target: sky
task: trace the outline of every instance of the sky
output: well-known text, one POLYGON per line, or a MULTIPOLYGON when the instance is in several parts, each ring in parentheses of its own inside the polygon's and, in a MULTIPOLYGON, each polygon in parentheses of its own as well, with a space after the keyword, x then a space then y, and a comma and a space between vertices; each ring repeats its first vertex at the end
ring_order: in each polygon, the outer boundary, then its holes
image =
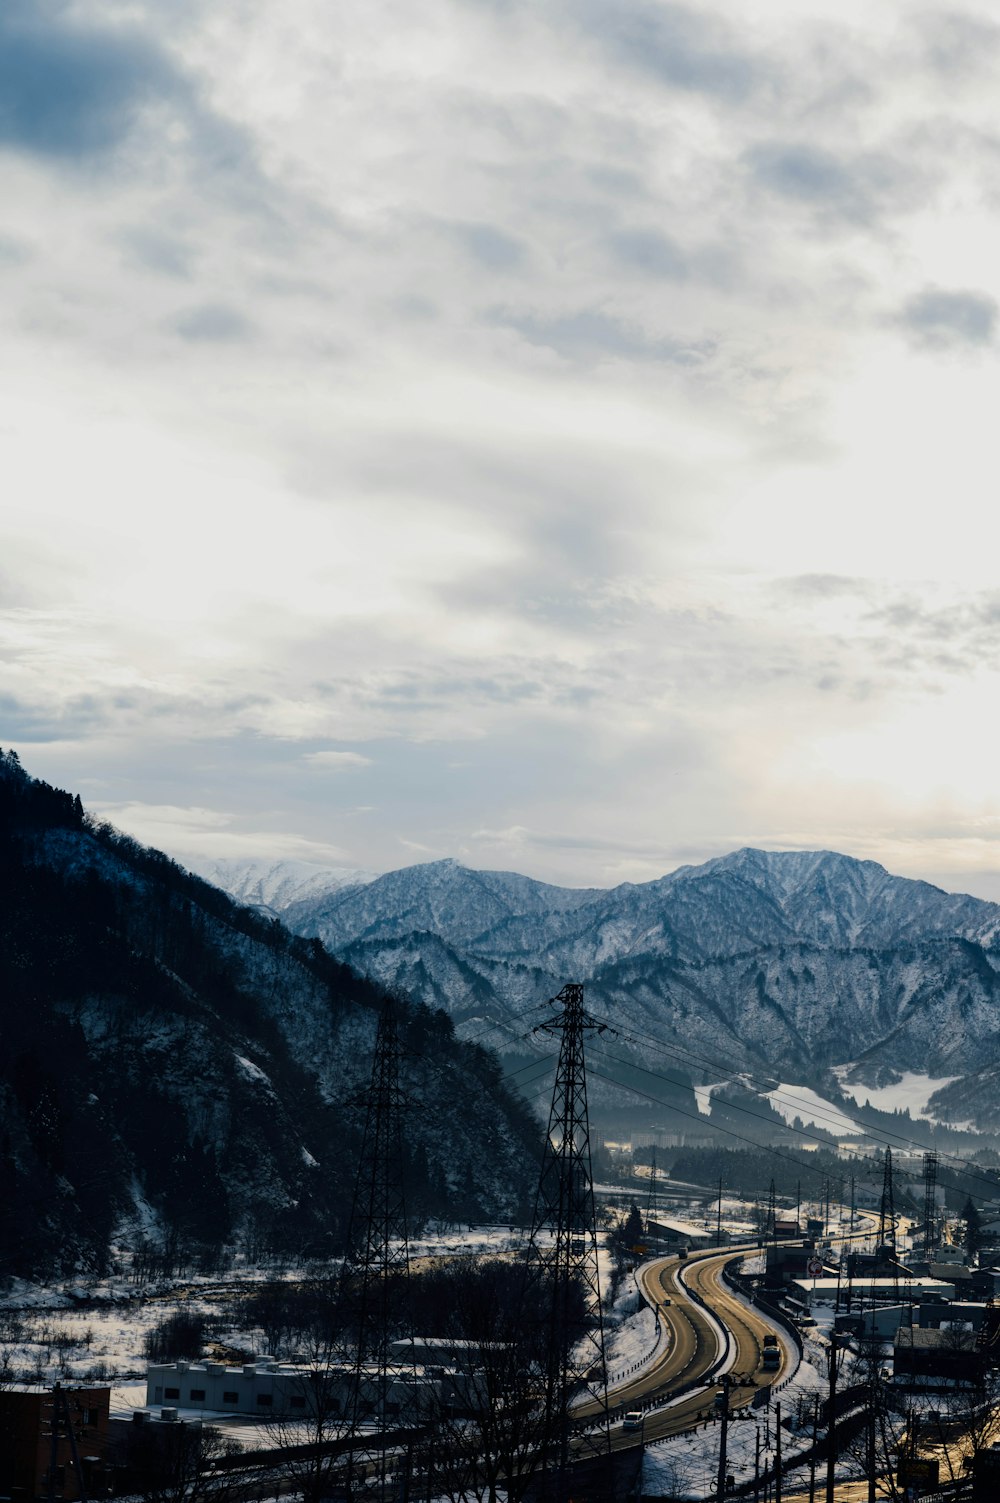
POLYGON ((1000 30, 987 4, 923 7, 908 0, 547 0, 284 0, 7 1, 0 10, 0 351, 5 381, 0 423, 0 738, 35 775, 79 792, 90 809, 183 860, 239 855, 384 870, 444 857, 578 886, 644 880, 739 847, 839 850, 948 887, 1000 899, 998 375, 1000 256, 1000 30))

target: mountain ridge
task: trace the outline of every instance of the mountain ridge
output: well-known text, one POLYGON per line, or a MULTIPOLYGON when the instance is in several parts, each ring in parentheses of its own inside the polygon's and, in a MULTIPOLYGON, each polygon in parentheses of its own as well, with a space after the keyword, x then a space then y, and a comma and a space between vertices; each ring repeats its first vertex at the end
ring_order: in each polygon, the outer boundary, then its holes
MULTIPOLYGON (((681 1052, 687 1046, 739 1069, 769 1070, 782 1078, 818 1081, 835 1066, 852 1065, 862 1081, 918 1069, 937 1078, 964 1076, 1000 1058, 1000 905, 915 879, 896 877, 880 864, 829 851, 763 851, 747 847, 644 883, 624 883, 612 888, 561 888, 513 873, 474 870, 450 859, 409 867, 289 905, 282 917, 296 932, 317 936, 336 954, 383 985, 400 987, 451 1014, 460 1033, 485 1029, 493 1047, 518 1058, 533 1045, 524 1038, 523 1011, 570 979, 586 983, 590 1009, 636 1035, 657 1036, 681 1052)), ((960 1101, 960 1086, 950 1087, 944 1105, 960 1101)), ((986 1123, 1000 1128, 1000 1103, 986 1123)), ((638 1061, 643 1048, 635 1041, 627 1046, 638 1061)))
MULTIPOLYGON (((13 755, 0 752, 0 1276, 103 1266, 155 1221, 161 1254, 184 1245, 200 1258, 223 1243, 248 1238, 305 1256, 329 1256, 345 1236, 364 1119, 351 1094, 367 1089, 376 1021, 387 994, 306 939, 85 813, 79 798, 30 778, 13 755)), ((412 1210, 419 1214, 510 1215, 529 1193, 541 1146, 541 1127, 502 1082, 499 1064, 482 1047, 458 1040, 445 1013, 399 1001, 403 1086, 422 1107, 408 1128, 405 1168, 412 1210)))

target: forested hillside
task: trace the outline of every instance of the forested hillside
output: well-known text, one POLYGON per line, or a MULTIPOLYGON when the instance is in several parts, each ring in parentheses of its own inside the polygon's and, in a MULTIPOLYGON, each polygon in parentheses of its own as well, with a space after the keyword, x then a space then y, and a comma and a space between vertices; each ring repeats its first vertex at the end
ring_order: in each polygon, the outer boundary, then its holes
MULTIPOLYGON (((363 1123, 363 1106, 353 1095, 367 1084, 376 1019, 384 994, 327 954, 318 940, 296 938, 279 922, 242 907, 166 858, 88 816, 78 798, 30 778, 10 752, 0 754, 0 1276, 103 1266, 120 1243, 169 1259, 181 1249, 207 1259, 226 1241, 320 1256, 338 1248, 345 1232, 363 1123)), ((510 1215, 531 1191, 540 1147, 540 1127, 505 1088, 495 1058, 476 1044, 457 1042, 448 1016, 421 1006, 401 1005, 404 1083, 412 1108, 407 1121, 407 1183, 413 1214, 510 1215)))

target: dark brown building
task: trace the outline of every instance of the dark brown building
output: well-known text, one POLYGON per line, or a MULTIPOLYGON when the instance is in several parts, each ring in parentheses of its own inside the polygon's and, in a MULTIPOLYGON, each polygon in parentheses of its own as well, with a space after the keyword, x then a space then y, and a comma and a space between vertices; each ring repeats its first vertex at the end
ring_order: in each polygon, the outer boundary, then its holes
POLYGON ((70 1503, 80 1497, 79 1472, 83 1475, 87 1495, 92 1498, 107 1492, 107 1455, 109 1431, 110 1388, 60 1387, 53 1389, 30 1385, 18 1385, 0 1391, 0 1497, 25 1503, 49 1497, 51 1467, 53 1497, 70 1503))
POLYGON ((894 1342, 894 1376, 897 1381, 909 1378, 973 1381, 979 1376, 982 1366, 982 1354, 977 1350, 975 1335, 972 1331, 900 1326, 894 1342))

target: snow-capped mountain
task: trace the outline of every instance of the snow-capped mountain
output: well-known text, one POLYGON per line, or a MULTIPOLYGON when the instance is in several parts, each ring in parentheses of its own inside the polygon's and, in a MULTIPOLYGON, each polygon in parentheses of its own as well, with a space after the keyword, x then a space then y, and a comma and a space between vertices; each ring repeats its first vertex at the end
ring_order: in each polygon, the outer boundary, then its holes
MULTIPOLYGON (((830 852, 768 852, 746 849, 642 884, 624 884, 611 890, 559 888, 512 873, 470 870, 451 860, 415 866, 289 903, 282 916, 297 933, 318 937, 353 969, 450 1012, 462 1032, 484 1033, 493 1046, 518 1056, 533 1046, 524 1037, 534 1009, 569 979, 588 983, 588 1006, 616 1023, 625 1051, 640 1059, 650 1037, 678 1051, 674 1061, 775 1072, 783 1078, 814 1079, 834 1065, 856 1063, 855 1077, 872 1081, 908 1069, 951 1078, 1000 1063, 1000 906, 892 875, 879 865, 830 852)), ((942 1107, 961 1099, 960 1086, 951 1086, 942 1107)))
POLYGON ((265 861, 240 858, 206 858, 190 863, 190 869, 210 883, 225 890, 240 903, 278 913, 294 903, 324 897, 330 893, 369 882, 376 876, 373 872, 320 865, 300 860, 265 861))

